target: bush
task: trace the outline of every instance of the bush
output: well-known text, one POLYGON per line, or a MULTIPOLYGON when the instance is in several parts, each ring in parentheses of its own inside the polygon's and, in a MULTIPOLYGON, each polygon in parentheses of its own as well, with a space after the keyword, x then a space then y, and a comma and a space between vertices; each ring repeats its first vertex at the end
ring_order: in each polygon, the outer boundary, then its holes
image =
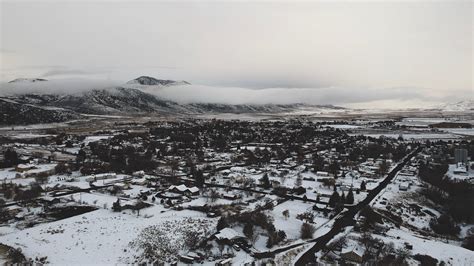
POLYGON ((8 250, 7 257, 13 265, 14 264, 20 264, 25 262, 26 261, 26 257, 25 256, 20 248, 11 248, 8 250))
POLYGON ((474 251, 474 234, 470 234, 472 235, 467 236, 464 240, 462 244, 462 248, 463 247, 467 249, 474 251))
POLYGON ((122 209, 122 207, 120 203, 120 199, 118 198, 116 202, 114 202, 112 206, 112 210, 115 212, 120 212, 122 209))
POLYGON ((301 213, 296 216, 297 219, 304 221, 308 223, 313 223, 314 219, 314 214, 312 212, 308 211, 307 212, 301 213))
POLYGON ((438 261, 438 260, 428 255, 415 254, 413 258, 418 261, 419 261, 421 265, 437 265, 438 261))
POLYGON ((314 226, 308 223, 303 223, 300 230, 302 240, 303 239, 307 239, 312 238, 315 231, 315 230, 314 226))
POLYGON ((430 222, 430 225, 434 232, 439 233, 437 234, 452 235, 456 236, 455 235, 459 234, 460 230, 460 227, 455 224, 453 220, 449 215, 443 214, 441 216, 436 219, 432 219, 430 222))
POLYGON ((216 229, 219 231, 227 227, 229 227, 229 225, 226 218, 222 217, 218 220, 218 221, 216 229))
POLYGON ((253 225, 250 223, 246 223, 243 229, 243 232, 245 236, 249 239, 252 239, 253 238, 254 232, 253 225))
POLYGON ((371 207, 367 206, 363 208, 360 213, 361 216, 365 217, 365 221, 366 225, 371 226, 375 224, 375 223, 379 223, 381 224, 383 223, 382 218, 379 214, 374 211, 371 207))

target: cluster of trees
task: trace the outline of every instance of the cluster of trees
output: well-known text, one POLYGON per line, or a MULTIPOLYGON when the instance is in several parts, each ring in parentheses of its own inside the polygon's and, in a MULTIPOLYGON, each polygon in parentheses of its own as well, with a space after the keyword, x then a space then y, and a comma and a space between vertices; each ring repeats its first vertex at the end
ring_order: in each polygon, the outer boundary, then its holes
POLYGON ((468 249, 474 251, 474 229, 471 229, 468 233, 468 235, 464 240, 462 244, 463 247, 468 249))
POLYGON ((5 204, 5 200, 0 198, 0 223, 6 222, 7 221, 12 218, 9 211, 5 208, 2 206, 5 204))
POLYGON ((40 196, 43 191, 43 190, 39 184, 35 182, 31 182, 29 186, 24 186, 20 184, 19 185, 12 183, 2 183, 2 185, 0 191, 3 192, 5 198, 8 199, 12 199, 16 201, 19 200, 30 200, 40 196))
POLYGON ((118 200, 114 202, 112 206, 112 210, 115 212, 119 212, 126 209, 130 209, 134 212, 137 212, 137 216, 141 215, 140 214, 140 210, 149 206, 151 205, 145 202, 141 200, 143 199, 138 199, 136 203, 133 205, 127 204, 122 206, 119 198, 116 199, 118 200))
POLYGON ((352 188, 350 188, 346 196, 343 191, 341 195, 336 191, 336 187, 334 187, 334 191, 330 198, 328 203, 330 207, 336 208, 341 207, 345 204, 353 204, 354 202, 354 196, 352 188))
POLYGON ((8 148, 9 149, 5 150, 3 154, 4 158, 3 162, 1 162, 0 167, 5 168, 14 166, 20 163, 21 162, 19 158, 18 159, 18 155, 14 149, 8 148))
POLYGON ((421 164, 419 168, 419 175, 421 179, 433 185, 433 188, 428 188, 423 191, 425 196, 444 207, 445 213, 437 219, 433 219, 430 223, 430 225, 434 231, 443 234, 457 235, 459 231, 456 223, 466 222, 467 223, 473 223, 474 221, 474 197, 474 185, 469 182, 461 180, 452 180, 445 177, 448 167, 446 164, 421 164))
POLYGON ((411 256, 411 252, 404 248, 395 248, 394 242, 386 243, 383 240, 375 238, 369 233, 365 233, 361 235, 360 241, 364 246, 366 251, 363 257, 364 264, 373 265, 407 265, 407 259, 411 256))
POLYGON ((360 212, 360 216, 363 217, 363 221, 361 225, 361 230, 365 232, 372 228, 374 228, 375 224, 381 224, 383 223, 382 216, 374 211, 370 206, 365 206, 360 212))
POLYGON ((452 218, 452 217, 446 214, 442 214, 437 218, 433 218, 430 222, 430 226, 433 230, 435 232, 439 234, 450 235, 458 235, 460 231, 460 227, 456 225, 456 224, 452 218))
POLYGON ((260 211, 253 211, 251 212, 243 212, 239 214, 227 216, 226 217, 222 216, 219 220, 217 226, 217 230, 221 230, 234 224, 244 224, 244 234, 251 242, 255 242, 258 236, 255 232, 255 228, 259 227, 266 231, 267 237, 266 247, 270 248, 277 244, 286 239, 286 233, 282 230, 278 230, 275 228, 273 218, 267 215, 260 211))
POLYGON ((269 178, 268 173, 264 173, 262 177, 262 178, 259 179, 261 186, 266 189, 270 189, 271 188, 271 184, 269 178))

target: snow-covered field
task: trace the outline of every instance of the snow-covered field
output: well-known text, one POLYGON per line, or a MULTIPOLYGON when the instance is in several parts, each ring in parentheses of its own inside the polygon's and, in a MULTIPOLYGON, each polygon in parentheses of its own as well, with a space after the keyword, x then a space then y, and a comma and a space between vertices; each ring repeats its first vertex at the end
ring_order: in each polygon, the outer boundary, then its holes
MULTIPOLYGON (((130 247, 129 243, 137 238, 142 230, 150 226, 158 226, 166 222, 183 220, 188 218, 208 220, 214 224, 215 219, 206 218, 202 213, 187 210, 179 211, 166 210, 161 206, 153 206, 142 211, 139 216, 129 212, 117 213, 110 210, 100 209, 85 214, 54 222, 40 225, 30 228, 0 236, 0 242, 15 247, 21 247, 27 257, 47 256, 50 263, 56 265, 71 265, 79 262, 83 265, 94 264, 113 264, 133 262, 128 260, 138 253, 130 247), (51 230, 59 230, 59 233, 51 233, 51 230)), ((166 232, 171 239, 176 232, 171 231, 166 232)))
POLYGON ((454 134, 458 135, 469 136, 474 136, 474 128, 456 129, 458 128, 441 128, 440 130, 454 134))

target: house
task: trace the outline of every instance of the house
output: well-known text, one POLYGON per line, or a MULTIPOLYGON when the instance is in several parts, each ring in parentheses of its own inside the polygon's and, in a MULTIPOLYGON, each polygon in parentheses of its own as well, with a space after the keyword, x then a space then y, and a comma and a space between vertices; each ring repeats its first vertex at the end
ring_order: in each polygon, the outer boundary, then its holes
POLYGON ((466 166, 460 163, 458 163, 454 169, 453 172, 455 174, 465 174, 463 175, 467 174, 467 170, 466 166))
POLYGON ((36 166, 32 164, 18 164, 15 168, 16 171, 19 172, 24 172, 29 170, 36 169, 36 166))
POLYGON ((76 160, 76 156, 64 153, 58 152, 54 152, 52 156, 52 159, 58 162, 70 163, 75 161, 76 160))
POLYGON ((138 178, 140 179, 135 179, 131 181, 132 184, 137 185, 146 186, 149 182, 149 180, 145 178, 138 178))
POLYGON ((193 258, 189 256, 179 255, 179 257, 180 261, 187 264, 191 264, 194 263, 194 258, 193 258))
POLYGON ((102 173, 100 174, 96 174, 95 176, 96 180, 100 180, 109 179, 116 178, 116 174, 114 173, 102 173))
POLYGON ((138 171, 134 172, 133 171, 132 176, 137 177, 143 177, 145 174, 146 173, 142 170, 138 171))
POLYGON ((232 243, 232 242, 241 238, 245 238, 245 237, 240 235, 238 232, 231 228, 224 228, 214 235, 214 236, 218 242, 223 242, 232 243))
POLYGON ((409 188, 409 183, 405 182, 401 183, 399 185, 399 190, 402 191, 407 191, 409 188))
POLYGON ((38 199, 38 200, 47 206, 50 206, 56 204, 60 202, 60 198, 57 198, 49 196, 44 196, 38 199))
POLYGON ((86 178, 86 182, 96 182, 98 180, 102 180, 116 178, 116 174, 114 173, 103 173, 99 174, 94 174, 86 178))
POLYGON ((116 182, 118 183, 114 183, 113 186, 117 188, 122 190, 129 189, 130 189, 130 185, 126 183, 120 182, 116 182))
POLYGON ((281 186, 281 183, 279 181, 275 180, 271 180, 270 183, 271 181, 272 188, 276 188, 281 186))
POLYGON ((223 266, 231 266, 232 264, 232 258, 227 258, 229 259, 225 259, 220 261, 216 263, 216 265, 223 266))
POLYGON ((225 199, 229 200, 233 200, 240 199, 241 197, 240 195, 232 193, 226 193, 222 194, 222 197, 225 199))
POLYGON ((184 195, 198 195, 199 193, 199 188, 195 187, 187 187, 186 185, 182 184, 183 185, 175 186, 173 185, 169 187, 168 191, 184 195))
POLYGON ((347 173, 346 172, 345 178, 356 179, 357 179, 361 176, 359 172, 355 171, 351 171, 347 173))
POLYGON ((364 248, 361 246, 355 244, 353 245, 349 245, 349 246, 342 249, 341 254, 340 254, 342 259, 355 262, 358 263, 362 263, 364 254, 365 254, 365 248, 364 248))
POLYGON ((316 174, 317 176, 328 177, 329 175, 329 173, 324 171, 317 171, 316 174))

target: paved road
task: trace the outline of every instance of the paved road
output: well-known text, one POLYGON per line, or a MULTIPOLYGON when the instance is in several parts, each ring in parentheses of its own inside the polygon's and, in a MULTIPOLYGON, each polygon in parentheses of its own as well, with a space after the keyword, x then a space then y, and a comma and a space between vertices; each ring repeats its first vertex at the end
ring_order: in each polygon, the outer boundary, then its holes
POLYGON ((339 217, 335 221, 332 228, 329 232, 324 235, 313 240, 316 243, 308 250, 296 261, 295 265, 306 265, 315 261, 315 253, 319 251, 326 246, 326 244, 330 241, 347 226, 350 226, 355 224, 354 218, 356 214, 371 202, 393 179, 396 175, 410 160, 414 156, 422 149, 419 146, 417 149, 405 157, 402 162, 398 164, 376 188, 369 192, 369 193, 365 199, 354 206, 350 208, 339 217))

